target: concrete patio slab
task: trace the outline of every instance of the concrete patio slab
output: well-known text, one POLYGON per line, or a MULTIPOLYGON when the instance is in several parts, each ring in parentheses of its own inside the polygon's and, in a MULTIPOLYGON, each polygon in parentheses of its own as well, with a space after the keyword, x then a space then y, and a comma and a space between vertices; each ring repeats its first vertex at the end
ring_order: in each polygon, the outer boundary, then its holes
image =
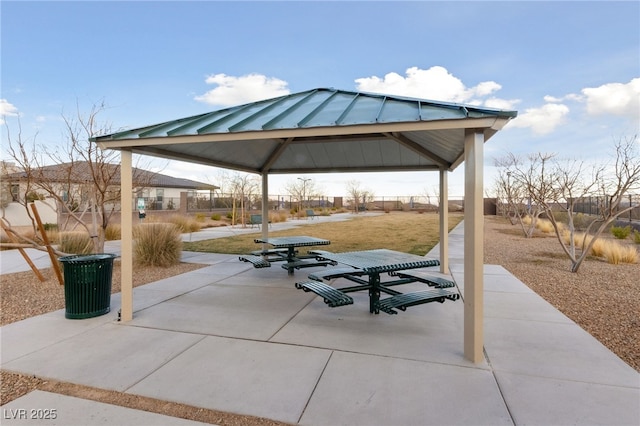
POLYGON ((130 393, 166 400, 181 402, 200 407, 269 418, 291 423, 297 423, 327 363, 331 352, 326 350, 218 337, 206 337, 136 385, 129 389, 130 393))
MULTIPOLYGON (((124 391, 135 384, 179 354, 203 339, 204 336, 111 324, 103 325, 48 346, 40 350, 3 364, 2 368, 10 371, 25 372, 42 377, 106 389, 124 391)), ((3 346, 16 344, 15 340, 7 340, 3 335, 3 346)))
POLYGON ((193 426, 206 425, 204 423, 152 413, 84 399, 36 390, 3 406, 2 425, 14 425, 18 426, 37 425, 85 426, 92 425, 108 425, 131 426, 149 425, 160 426, 193 426), (39 414, 43 416, 47 413, 49 418, 37 418, 39 414), (38 407, 32 412, 33 407, 38 407), (50 410, 55 410, 53 414, 50 410), (51 418, 52 414, 56 418, 51 418))
POLYGON ((486 317, 499 318, 507 318, 525 320, 555 322, 571 324, 574 323, 559 311, 552 306, 541 297, 534 293, 491 291, 484 292, 484 312, 486 317))
POLYGON ((72 320, 66 319, 64 309, 33 317, 4 326, 0 330, 0 350, 2 365, 4 369, 7 363, 18 358, 46 348, 59 342, 64 341, 80 334, 86 333, 117 319, 117 314, 113 311, 103 316, 79 320, 72 320))
POLYGON ((534 376, 621 386, 635 387, 637 392, 640 386, 638 373, 616 356, 611 356, 611 351, 576 324, 568 322, 564 323, 487 317, 485 321, 485 348, 492 366, 495 370, 534 376))
POLYGON ((504 396, 515 424, 560 425, 576 424, 581 425, 637 425, 640 418, 640 402, 638 389, 566 380, 551 378, 535 377, 496 371, 495 376, 504 396), (569 403, 567 395, 580 395, 580 398, 571 398, 569 403), (614 407, 627 407, 621 410, 611 409, 614 407))
POLYGON ((368 295, 362 293, 350 293, 354 299, 353 305, 332 309, 323 303, 322 298, 317 297, 276 334, 270 341, 292 344, 328 348, 338 350, 468 366, 473 365, 465 359, 462 350, 462 314, 463 306, 461 301, 428 304, 393 315, 382 313, 375 315, 370 314, 368 295))
POLYGON ((300 311, 314 296, 284 288, 252 286, 233 286, 218 284, 207 286, 138 312, 130 325, 184 332, 262 340, 268 340, 300 311))
POLYGON ((492 374, 487 370, 421 362, 403 359, 339 352, 334 352, 299 424, 312 425, 364 425, 462 425, 466 424, 507 425, 512 424, 509 413, 492 374))

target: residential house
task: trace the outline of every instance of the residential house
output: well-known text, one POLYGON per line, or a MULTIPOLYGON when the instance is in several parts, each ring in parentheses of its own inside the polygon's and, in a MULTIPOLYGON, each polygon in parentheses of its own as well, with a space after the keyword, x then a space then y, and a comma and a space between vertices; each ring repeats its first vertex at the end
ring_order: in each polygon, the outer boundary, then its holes
MULTIPOLYGON (((58 200, 77 210, 87 208, 97 191, 107 209, 119 210, 120 198, 120 164, 106 164, 97 171, 91 168, 96 166, 88 162, 77 162, 52 165, 35 169, 28 173, 24 171, 15 171, 15 166, 9 163, 2 164, 2 201, 3 217, 7 217, 7 211, 11 211, 14 222, 23 222, 14 217, 15 204, 20 208, 20 202, 42 200, 50 193, 56 194, 58 200)), ((212 192, 219 188, 215 185, 174 177, 137 168, 133 168, 134 188, 131 199, 134 210, 143 205, 145 210, 176 210, 180 208, 181 193, 187 192, 190 196, 202 191, 212 192)), ((50 200, 48 205, 56 205, 55 201, 50 200)))

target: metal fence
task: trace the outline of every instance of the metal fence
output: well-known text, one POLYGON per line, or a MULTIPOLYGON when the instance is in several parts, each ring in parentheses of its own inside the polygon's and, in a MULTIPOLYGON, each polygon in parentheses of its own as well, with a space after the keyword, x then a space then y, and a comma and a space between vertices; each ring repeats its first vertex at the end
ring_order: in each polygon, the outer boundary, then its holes
MULTIPOLYGON (((591 215, 598 215, 602 209, 610 209, 610 200, 608 197, 596 196, 582 197, 574 204, 574 213, 581 213, 591 215)), ((634 206, 631 210, 621 215, 617 220, 628 220, 629 222, 636 221, 640 221, 640 194, 630 194, 625 196, 617 208, 614 209, 615 212, 619 212, 634 206)))
MULTIPOLYGON (((437 211, 439 203, 438 197, 432 196, 392 196, 378 197, 365 201, 359 200, 357 207, 353 199, 348 197, 334 197, 326 196, 308 197, 303 200, 299 200, 291 195, 268 195, 269 210, 281 210, 294 211, 311 208, 316 209, 336 209, 376 211, 437 211)), ((224 211, 231 210, 235 201, 236 208, 243 203, 246 210, 262 211, 262 194, 248 194, 241 199, 228 194, 212 193, 189 193, 185 199, 165 197, 159 199, 152 197, 144 198, 145 210, 156 211, 172 210, 190 212, 224 211), (186 200, 186 207, 181 205, 186 200)), ((449 198, 449 209, 453 211, 462 211, 464 204, 463 197, 458 196, 449 198)), ((132 208, 137 209, 140 198, 134 198, 132 208)))
MULTIPOLYGON (((575 200, 574 205, 573 212, 594 216, 600 215, 603 209, 610 209, 610 198, 601 196, 588 196, 575 200)), ((631 209, 623 213, 618 217, 618 221, 636 222, 640 221, 640 194, 630 194, 624 196, 622 201, 614 210, 614 214, 628 209, 632 207, 631 209)), ((497 200, 497 206, 498 214, 501 214, 508 210, 506 201, 497 200)), ((564 210, 568 206, 568 202, 566 205, 558 205, 552 209, 564 210)), ((521 210, 527 210, 531 205, 523 205, 521 210)))

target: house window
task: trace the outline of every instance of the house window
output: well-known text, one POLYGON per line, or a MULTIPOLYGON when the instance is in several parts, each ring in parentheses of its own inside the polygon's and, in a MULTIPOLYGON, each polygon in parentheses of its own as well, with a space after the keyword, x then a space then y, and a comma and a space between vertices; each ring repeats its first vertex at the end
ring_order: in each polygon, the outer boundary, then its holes
POLYGON ((156 189, 156 207, 154 207, 158 210, 162 210, 163 209, 163 205, 164 189, 156 189))
POLYGON ((20 201, 20 188, 19 184, 12 184, 11 187, 11 192, 12 200, 18 202, 16 201, 20 201))

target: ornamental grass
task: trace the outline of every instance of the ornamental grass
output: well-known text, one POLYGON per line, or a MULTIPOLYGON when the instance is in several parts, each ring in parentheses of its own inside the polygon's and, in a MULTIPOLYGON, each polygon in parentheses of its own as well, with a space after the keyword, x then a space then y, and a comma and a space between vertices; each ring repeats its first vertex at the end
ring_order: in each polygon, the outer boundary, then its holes
POLYGON ((182 248, 181 232, 175 224, 169 223, 142 223, 134 227, 133 232, 134 241, 133 254, 134 264, 142 266, 148 266, 169 267, 180 263, 182 248))
POLYGON ((76 231, 70 231, 66 232, 58 232, 57 239, 59 246, 59 250, 65 253, 69 254, 84 255, 93 253, 94 248, 93 243, 90 237, 86 232, 76 231))

